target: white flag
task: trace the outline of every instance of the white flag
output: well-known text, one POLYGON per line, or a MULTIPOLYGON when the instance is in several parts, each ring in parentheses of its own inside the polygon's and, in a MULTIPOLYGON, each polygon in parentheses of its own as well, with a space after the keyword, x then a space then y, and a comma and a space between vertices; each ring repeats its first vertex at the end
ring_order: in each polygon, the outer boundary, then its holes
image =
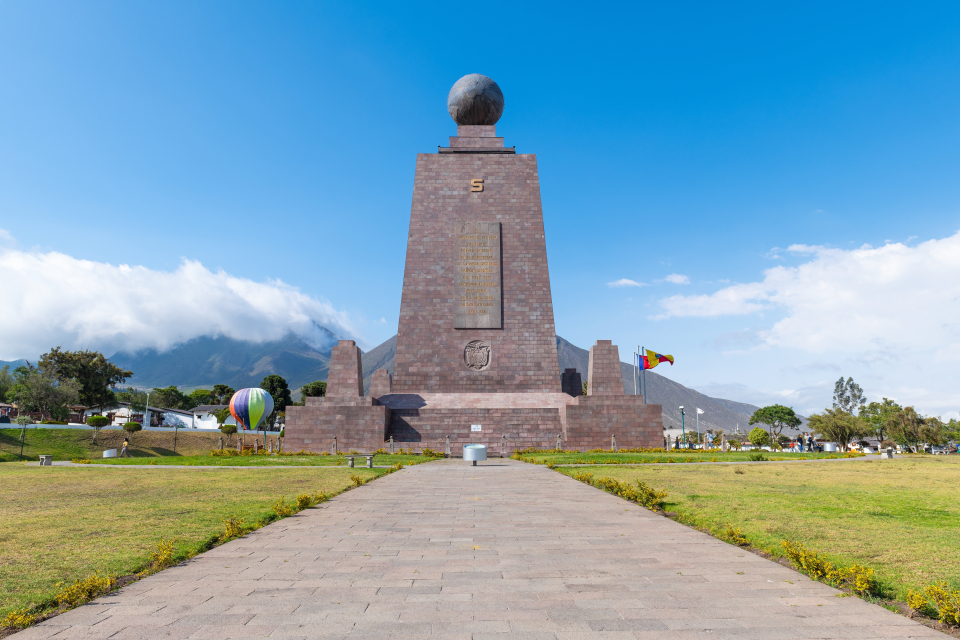
POLYGON ((703 414, 705 413, 702 409, 698 408, 697 409, 697 413, 699 414, 703 414))

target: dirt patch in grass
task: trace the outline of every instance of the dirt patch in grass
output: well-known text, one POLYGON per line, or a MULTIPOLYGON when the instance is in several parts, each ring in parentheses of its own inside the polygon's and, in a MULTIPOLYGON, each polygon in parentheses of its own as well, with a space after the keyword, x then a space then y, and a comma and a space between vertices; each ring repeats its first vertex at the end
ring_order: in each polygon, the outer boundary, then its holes
POLYGON ((251 524, 272 513, 274 504, 281 496, 291 503, 298 494, 320 492, 335 493, 353 485, 351 473, 367 479, 383 474, 383 470, 335 468, 290 468, 267 471, 254 469, 102 469, 92 465, 72 468, 28 467, 18 463, 0 464, 0 615, 52 598, 56 582, 72 582, 98 571, 103 574, 124 576, 142 568, 161 539, 176 538, 178 550, 192 549, 222 532, 224 520, 236 516, 251 524))

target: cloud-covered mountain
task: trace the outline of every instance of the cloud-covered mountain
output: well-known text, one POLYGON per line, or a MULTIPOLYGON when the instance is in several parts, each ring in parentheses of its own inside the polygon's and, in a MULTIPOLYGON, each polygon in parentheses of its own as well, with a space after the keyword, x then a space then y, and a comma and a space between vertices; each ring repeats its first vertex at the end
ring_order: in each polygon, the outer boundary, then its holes
POLYGON ((183 260, 176 270, 166 271, 78 259, 58 252, 45 253, 0 247, 0 276, 9 311, 0 315, 0 358, 31 357, 58 345, 70 350, 89 349, 110 353, 118 351, 135 352, 150 348, 162 352, 205 336, 218 336, 257 343, 283 340, 290 331, 318 350, 330 347, 330 335, 357 335, 348 316, 327 303, 277 279, 259 282, 208 269, 196 260, 183 260))

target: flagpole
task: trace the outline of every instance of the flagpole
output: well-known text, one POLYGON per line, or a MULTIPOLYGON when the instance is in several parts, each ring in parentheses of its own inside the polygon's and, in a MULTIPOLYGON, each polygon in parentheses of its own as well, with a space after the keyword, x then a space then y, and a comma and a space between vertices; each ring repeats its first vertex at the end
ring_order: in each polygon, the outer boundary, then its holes
MULTIPOLYGON (((643 394, 643 404, 647 405, 647 399, 646 388, 645 377, 646 367, 644 367, 641 373, 642 378, 643 394)), ((641 353, 643 353, 644 349, 641 345, 641 353)))

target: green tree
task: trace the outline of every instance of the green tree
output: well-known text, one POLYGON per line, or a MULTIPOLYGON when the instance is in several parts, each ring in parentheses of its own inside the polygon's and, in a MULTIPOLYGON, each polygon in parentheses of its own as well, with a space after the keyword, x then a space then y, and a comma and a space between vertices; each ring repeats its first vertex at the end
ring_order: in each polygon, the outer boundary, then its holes
POLYGON ((71 379, 78 384, 79 402, 88 407, 98 407, 101 411, 116 400, 111 387, 124 382, 133 375, 133 372, 114 365, 99 352, 86 350, 72 352, 63 350, 58 346, 40 357, 38 368, 62 381, 71 379))
POLYGON ((273 426, 279 413, 285 412, 286 408, 292 404, 291 394, 286 380, 282 377, 276 374, 272 374, 265 377, 259 386, 269 393, 273 399, 274 405, 273 411, 267 421, 265 429, 273 426))
POLYGON ((750 426, 759 423, 768 425, 768 432, 770 442, 776 442, 782 431, 786 427, 795 428, 801 424, 801 420, 795 413, 793 409, 782 405, 772 405, 759 409, 754 412, 749 421, 750 426))
POLYGON ((729 446, 735 450, 740 450, 742 446, 743 442, 740 436, 734 435, 727 439, 729 446))
POLYGON ((770 436, 768 432, 760 427, 756 427, 749 432, 748 439, 753 445, 759 448, 768 445, 770 442, 770 436))
POLYGON ((172 385, 166 388, 154 388, 150 394, 151 405, 156 407, 172 409, 179 409, 184 410, 191 409, 197 405, 192 404, 192 399, 183 393, 175 386, 172 385))
POLYGON ((30 411, 38 411, 42 421, 44 413, 52 417, 54 413, 62 415, 68 404, 75 403, 79 398, 79 385, 71 379, 58 380, 53 374, 35 367, 28 362, 26 366, 18 367, 14 373, 15 381, 14 389, 23 407, 30 411))
POLYGON ((833 399, 833 408, 841 410, 854 416, 864 405, 866 401, 862 388, 853 381, 852 377, 848 377, 846 381, 841 377, 835 384, 833 399))
POLYGON ((130 387, 117 390, 115 394, 118 401, 129 403, 132 410, 141 412, 145 411, 148 398, 147 392, 130 387))
POLYGON ((835 441, 846 452, 850 443, 871 434, 872 428, 861 419, 840 408, 825 409, 823 413, 809 416, 808 421, 808 427, 815 433, 829 441, 835 441))
POLYGON ((122 428, 129 434, 130 440, 132 444, 132 434, 142 430, 143 426, 138 422, 134 421, 130 421, 123 424, 122 428))
POLYGON ((213 404, 215 398, 210 390, 202 389, 197 389, 189 394, 190 401, 192 406, 188 408, 194 408, 201 405, 213 404))
POLYGON ((223 405, 228 404, 235 391, 233 388, 223 384, 215 384, 210 395, 215 399, 215 404, 219 404, 223 405))
POLYGON ((94 431, 92 442, 96 444, 96 439, 100 429, 108 425, 110 421, 107 417, 100 415, 89 416, 86 422, 88 426, 92 427, 94 431))
POLYGON ((302 406, 305 405, 305 398, 310 397, 320 397, 325 396, 327 383, 323 381, 313 381, 302 386, 300 390, 301 398, 299 402, 294 404, 298 406, 302 406))
POLYGON ((950 440, 947 425, 938 417, 924 417, 922 425, 920 429, 920 436, 923 442, 937 446, 945 444, 950 440))
POLYGON ((232 438, 229 437, 237 433, 237 425, 233 424, 229 425, 223 424, 221 422, 220 429, 222 433, 228 436, 228 442, 228 446, 231 446, 232 438))
POLYGON ((882 402, 872 402, 861 408, 858 416, 866 422, 873 429, 873 435, 880 441, 887 439, 887 424, 894 415, 903 409, 893 401, 884 397, 882 402))
POLYGON ((11 372, 9 365, 4 365, 0 370, 0 402, 11 402, 14 398, 12 392, 14 384, 14 378, 11 372))
POLYGON ((924 422, 922 417, 913 408, 908 406, 895 413, 886 423, 887 431, 890 438, 898 444, 904 447, 915 446, 919 445, 921 438, 921 428, 924 422))

